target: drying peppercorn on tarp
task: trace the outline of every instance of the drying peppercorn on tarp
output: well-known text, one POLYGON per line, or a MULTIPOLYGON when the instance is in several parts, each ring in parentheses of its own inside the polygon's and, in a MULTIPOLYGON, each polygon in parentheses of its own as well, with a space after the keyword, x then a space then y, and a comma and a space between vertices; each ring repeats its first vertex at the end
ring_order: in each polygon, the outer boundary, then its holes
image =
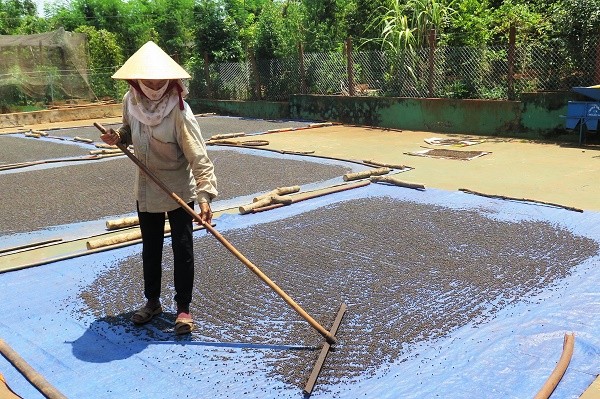
MULTIPOLYGON (((332 303, 344 300, 350 306, 338 336, 340 343, 326 366, 312 397, 495 397, 528 397, 536 393, 560 357, 564 332, 575 332, 577 342, 571 364, 553 396, 560 398, 578 397, 593 380, 599 368, 600 320, 596 297, 600 275, 595 272, 600 242, 600 215, 593 212, 579 213, 548 206, 483 198, 463 193, 434 190, 419 191, 372 185, 256 215, 226 215, 217 221, 221 231, 260 261, 271 260, 266 269, 326 323, 332 323, 332 303), (370 217, 356 220, 359 210, 371 210, 370 217), (397 245, 406 249, 404 253, 392 254, 397 245), (291 246, 293 238, 308 245, 291 246), (442 244, 454 241, 454 248, 442 244)), ((198 233, 196 247, 200 276, 194 306, 199 329, 188 338, 175 338, 170 325, 174 316, 166 293, 166 313, 147 327, 135 328, 126 323, 132 304, 142 301, 135 291, 140 285, 138 267, 139 248, 135 246, 0 275, 2 291, 0 335, 67 397, 146 398, 171 396, 214 397, 298 398, 321 339, 274 298, 230 259, 214 252, 218 248, 205 233, 198 233)), ((2 358, 0 368, 13 389, 26 398, 40 397, 2 358)))

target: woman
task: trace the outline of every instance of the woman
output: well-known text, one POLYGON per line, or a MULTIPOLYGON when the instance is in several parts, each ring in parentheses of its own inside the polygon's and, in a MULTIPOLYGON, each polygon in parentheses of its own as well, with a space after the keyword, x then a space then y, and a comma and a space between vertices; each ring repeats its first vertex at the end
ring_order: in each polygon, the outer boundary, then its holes
MULTIPOLYGON (((194 208, 194 201, 198 202, 201 220, 211 224, 212 214, 210 203, 217 194, 216 181, 213 164, 208 157, 198 124, 188 104, 183 100, 187 92, 181 80, 191 76, 153 42, 147 42, 111 77, 125 80, 131 85, 123 100, 123 125, 117 130, 110 129, 100 137, 105 143, 113 145, 119 142, 128 145, 133 144, 135 155, 173 192, 194 208)), ((144 294, 147 300, 146 304, 135 312, 131 319, 136 324, 144 324, 163 311, 160 300, 165 212, 168 216, 171 230, 174 270, 175 301, 177 305, 176 334, 187 334, 193 330, 194 325, 190 309, 194 279, 193 218, 150 179, 138 170, 135 183, 138 216, 142 238, 142 253, 144 284, 144 294)))

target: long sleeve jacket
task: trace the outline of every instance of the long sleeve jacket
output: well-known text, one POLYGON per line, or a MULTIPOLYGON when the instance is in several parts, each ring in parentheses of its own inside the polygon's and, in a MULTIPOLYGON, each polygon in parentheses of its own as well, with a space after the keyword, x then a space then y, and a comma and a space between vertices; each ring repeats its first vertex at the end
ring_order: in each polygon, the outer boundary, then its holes
MULTIPOLYGON (((200 132, 200 128, 188 104, 184 102, 184 111, 177 106, 156 126, 145 125, 135 118, 128 111, 127 93, 123 102, 123 125, 118 131, 122 143, 133 146, 135 156, 143 163, 174 193, 188 203, 192 201, 209 202, 218 195, 214 166, 208 157, 205 144, 200 132)), ((155 183, 139 169, 135 181, 134 189, 140 212, 166 212, 176 209, 179 205, 155 183)))

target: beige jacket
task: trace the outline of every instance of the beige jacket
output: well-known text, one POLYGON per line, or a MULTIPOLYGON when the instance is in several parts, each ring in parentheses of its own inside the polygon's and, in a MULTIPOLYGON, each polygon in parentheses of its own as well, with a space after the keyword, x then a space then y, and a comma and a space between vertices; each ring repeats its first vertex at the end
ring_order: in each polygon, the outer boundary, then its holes
MULTIPOLYGON (((209 202, 218 195, 214 166, 208 157, 204 141, 201 135, 200 128, 188 104, 184 102, 184 111, 177 106, 157 126, 147 126, 132 116, 128 111, 127 92, 123 102, 123 125, 118 131, 122 143, 133 146, 136 157, 143 163, 172 191, 187 203, 192 201, 209 202)), ((138 168, 134 189, 140 212, 167 212, 180 207, 176 202, 138 168)))

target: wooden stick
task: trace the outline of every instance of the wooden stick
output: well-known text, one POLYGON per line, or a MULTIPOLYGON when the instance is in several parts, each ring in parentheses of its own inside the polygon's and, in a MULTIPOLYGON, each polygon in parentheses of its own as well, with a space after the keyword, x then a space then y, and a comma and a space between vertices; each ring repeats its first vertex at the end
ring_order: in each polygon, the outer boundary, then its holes
POLYGON ((48 399, 68 399, 64 395, 55 388, 40 374, 36 371, 15 351, 7 344, 4 340, 0 339, 0 352, 31 384, 48 399))
POLYGON ((131 217, 127 217, 114 220, 110 220, 106 221, 106 229, 109 230, 113 230, 121 228, 134 226, 139 224, 139 220, 137 216, 133 216, 131 217))
POLYGON ((206 142, 207 145, 218 145, 241 146, 264 146, 269 145, 269 141, 265 140, 247 140, 243 141, 229 140, 211 140, 206 142))
MULTIPOLYGON (((330 350, 330 345, 327 343, 325 343, 322 348, 320 354, 310 375, 303 391, 306 396, 311 394, 317 379, 328 354, 330 350)), ((342 303, 339 310, 335 320, 330 331, 332 335, 336 334, 345 313, 347 309, 347 304, 342 303)))
POLYGON ((266 206, 272 204, 272 198, 270 197, 264 197, 257 201, 254 201, 253 203, 241 206, 238 208, 240 213, 243 214, 249 213, 254 209, 266 206))
POLYGON ((72 139, 75 141, 77 141, 89 143, 93 143, 93 141, 92 139, 84 138, 76 136, 72 139))
MULTIPOLYGON (((204 226, 217 240, 275 292, 291 307, 315 329, 325 338, 328 343, 333 345, 337 343, 337 339, 305 311, 286 293, 269 278, 255 265, 241 253, 215 229, 211 225, 205 221, 182 199, 173 192, 157 177, 136 157, 122 144, 118 143, 117 146, 152 180, 187 212, 191 215, 196 222, 204 226)), ((99 123, 93 123, 101 132, 105 133, 106 131, 99 123)))
POLYGON ((113 145, 109 145, 105 143, 95 143, 95 147, 97 148, 112 149, 117 149, 118 147, 113 145))
POLYGON ((141 231, 139 229, 128 232, 108 237, 98 238, 91 239, 86 242, 86 246, 88 250, 96 249, 108 246, 141 239, 141 231))
MULTIPOLYGON (((335 186, 309 192, 301 193, 292 197, 292 203, 294 203, 322 196, 347 190, 365 186, 370 184, 370 180, 364 180, 362 181, 335 186)), ((285 206, 285 204, 272 204, 266 206, 252 209, 251 212, 254 213, 262 212, 280 207, 285 206)))
POLYGON ((89 153, 93 155, 104 154, 121 154, 122 152, 120 149, 116 148, 112 149, 104 149, 94 150, 90 150, 89 153))
POLYGON ((391 171, 390 168, 385 167, 381 167, 383 168, 372 169, 359 172, 345 174, 343 177, 344 182, 345 181, 349 181, 356 180, 364 178, 369 178, 370 176, 387 174, 391 171))
POLYGON ((386 167, 392 169, 398 169, 402 170, 407 168, 407 166, 398 164, 391 164, 383 163, 372 160, 364 160, 363 162, 367 164, 368 164, 381 167, 386 167))
POLYGON ((387 183, 402 187, 410 188, 420 190, 424 190, 425 186, 421 184, 411 183, 404 182, 392 176, 371 176, 369 181, 376 183, 387 183))
POLYGON ((288 196, 282 196, 274 194, 267 197, 263 197, 254 202, 250 204, 238 207, 241 214, 245 214, 249 213, 255 209, 264 207, 273 204, 278 204, 287 205, 293 202, 292 198, 288 196))
POLYGON ((471 194, 477 195, 489 198, 492 198, 508 200, 513 200, 527 202, 537 203, 550 206, 557 207, 577 212, 583 212, 583 210, 578 208, 571 207, 558 204, 531 199, 510 197, 501 195, 486 194, 478 192, 463 188, 459 188, 458 190, 466 193, 471 194))
POLYGON ((123 155, 120 151, 119 153, 99 154, 95 154, 81 157, 73 158, 68 158, 54 159, 35 161, 17 163, 0 165, 0 171, 8 170, 33 166, 44 164, 67 162, 83 161, 96 160, 116 156, 123 155))
POLYGON ((574 346, 574 334, 564 334, 563 351, 559 360, 550 376, 540 390, 535 396, 534 399, 546 399, 550 397, 566 371, 572 357, 574 346))
POLYGON ((209 140, 217 140, 233 138, 238 137, 242 137, 246 135, 247 134, 243 132, 239 132, 237 133, 219 134, 211 136, 209 140))
POLYGON ((279 187, 267 193, 258 196, 253 199, 253 203, 260 200, 274 195, 278 196, 282 196, 288 194, 294 193, 300 191, 300 186, 290 186, 286 187, 279 187))

